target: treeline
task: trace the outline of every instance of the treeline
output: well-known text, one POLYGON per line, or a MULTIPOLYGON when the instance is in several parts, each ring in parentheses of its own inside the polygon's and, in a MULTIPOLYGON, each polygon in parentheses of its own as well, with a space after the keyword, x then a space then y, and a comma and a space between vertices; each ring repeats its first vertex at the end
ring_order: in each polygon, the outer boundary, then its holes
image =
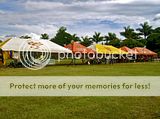
POLYGON ((124 27, 124 30, 120 32, 120 35, 124 37, 125 39, 123 40, 117 37, 115 33, 108 32, 106 35, 102 36, 100 32, 95 32, 93 36, 92 37, 86 36, 80 37, 75 34, 72 34, 68 32, 66 27, 61 27, 57 32, 55 37, 50 39, 49 36, 47 33, 41 34, 41 38, 44 39, 49 39, 53 42, 54 42, 62 46, 66 45, 72 42, 73 41, 78 41, 82 44, 86 46, 88 46, 95 42, 96 43, 100 43, 108 45, 112 45, 119 48, 119 47, 126 46, 130 48, 137 47, 146 47, 151 50, 157 52, 160 56, 160 27, 154 28, 147 23, 149 22, 144 22, 144 23, 139 25, 139 28, 135 29, 131 28, 130 26, 124 27))

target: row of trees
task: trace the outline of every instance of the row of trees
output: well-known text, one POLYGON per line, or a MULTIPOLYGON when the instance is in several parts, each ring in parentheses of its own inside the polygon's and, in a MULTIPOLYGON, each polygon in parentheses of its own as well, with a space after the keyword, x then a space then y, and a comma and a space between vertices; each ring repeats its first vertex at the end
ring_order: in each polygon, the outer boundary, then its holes
POLYGON ((66 45, 72 42, 73 41, 78 41, 82 44, 86 46, 88 46, 95 42, 96 43, 100 43, 110 45, 114 45, 112 46, 119 47, 126 46, 131 48, 136 47, 146 47, 149 49, 159 53, 160 55, 160 27, 154 28, 147 23, 149 22, 144 22, 144 23, 139 25, 139 28, 135 29, 131 28, 130 26, 124 27, 124 31, 120 32, 120 35, 124 37, 126 39, 122 40, 116 36, 118 35, 114 33, 109 32, 107 35, 103 36, 102 36, 100 32, 95 32, 93 36, 91 37, 87 36, 79 37, 75 34, 71 34, 68 32, 66 27, 60 27, 58 31, 57 32, 55 37, 50 39, 49 36, 47 33, 41 34, 41 38, 44 39, 49 39, 53 42, 54 42, 62 46, 66 45))

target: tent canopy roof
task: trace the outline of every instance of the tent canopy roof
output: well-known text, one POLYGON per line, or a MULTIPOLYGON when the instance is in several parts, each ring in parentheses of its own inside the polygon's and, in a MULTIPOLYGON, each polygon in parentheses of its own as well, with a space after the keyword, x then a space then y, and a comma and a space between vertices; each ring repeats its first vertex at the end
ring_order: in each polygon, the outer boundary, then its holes
POLYGON ((128 54, 128 53, 122 50, 115 47, 111 45, 104 45, 105 48, 111 52, 111 54, 128 54))
POLYGON ((153 56, 158 54, 146 48, 140 47, 136 47, 132 49, 135 50, 137 52, 138 52, 139 55, 152 55, 153 56))
POLYGON ((124 51, 129 53, 130 54, 137 54, 138 52, 134 50, 127 47, 128 46, 124 46, 120 48, 118 48, 124 51))
POLYGON ((88 47, 89 48, 90 48, 96 52, 96 53, 107 54, 108 52, 103 45, 98 44, 94 44, 88 47))
POLYGON ((41 52, 45 52, 49 51, 47 52, 58 53, 71 53, 71 51, 70 50, 63 47, 48 40, 40 40, 26 39, 16 38, 12 38, 10 39, 9 39, 6 43, 1 46, 3 47, 1 47, 3 51, 26 51, 41 52))
POLYGON ((65 46, 65 48, 68 48, 69 49, 74 53, 78 52, 83 53, 94 53, 95 51, 90 48, 88 48, 84 46, 77 42, 72 42, 72 43, 65 46))
POLYGON ((117 48, 110 45, 104 45, 98 44, 94 44, 88 47, 91 48, 97 52, 97 53, 106 54, 128 54, 128 53, 117 48))
POLYGON ((0 43, 0 48, 6 43, 10 40, 10 38, 4 41, 5 42, 0 43))

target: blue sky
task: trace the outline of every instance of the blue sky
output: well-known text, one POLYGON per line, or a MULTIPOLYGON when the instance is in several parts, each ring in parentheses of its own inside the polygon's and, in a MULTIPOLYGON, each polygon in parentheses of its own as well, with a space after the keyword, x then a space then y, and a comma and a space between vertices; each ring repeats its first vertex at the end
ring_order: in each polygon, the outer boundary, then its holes
POLYGON ((148 21, 152 26, 156 27, 160 26, 160 0, 144 0, 146 1, 138 0, 0 0, 0 35, 6 35, 13 34, 20 35, 28 33, 37 33, 35 34, 47 33, 53 36, 56 34, 57 29, 61 26, 66 26, 71 33, 75 33, 79 36, 86 35, 92 35, 95 31, 100 32, 104 35, 110 32, 115 32, 118 36, 120 31, 122 31, 124 26, 130 25, 131 27, 136 28, 141 22, 148 21))

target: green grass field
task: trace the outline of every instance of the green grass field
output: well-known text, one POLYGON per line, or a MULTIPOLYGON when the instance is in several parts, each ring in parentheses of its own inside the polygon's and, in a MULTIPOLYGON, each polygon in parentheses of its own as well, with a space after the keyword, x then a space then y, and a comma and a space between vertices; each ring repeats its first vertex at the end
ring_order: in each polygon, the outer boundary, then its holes
POLYGON ((9 98, 5 97, 4 98, 0 98, 0 118, 3 119, 159 119, 160 117, 160 98, 158 97, 104 97, 7 97, 9 98))
MULTIPOLYGON (((160 97, 0 97, 0 119, 160 119, 160 97)), ((86 65, 64 66, 49 66, 41 70, 36 71, 32 71, 24 68, 0 68, 0 76, 25 76, 23 75, 32 76, 38 76, 36 75, 43 76, 160 76, 160 63, 133 63, 129 64, 125 64, 103 65, 89 65, 91 66, 86 65)))
POLYGON ((160 61, 159 63, 155 63, 154 62, 150 63, 127 63, 108 65, 110 64, 104 65, 69 65, 51 66, 46 67, 43 69, 35 71, 24 68, 1 68, 0 71, 0 76, 39 76, 160 76, 160 61))

